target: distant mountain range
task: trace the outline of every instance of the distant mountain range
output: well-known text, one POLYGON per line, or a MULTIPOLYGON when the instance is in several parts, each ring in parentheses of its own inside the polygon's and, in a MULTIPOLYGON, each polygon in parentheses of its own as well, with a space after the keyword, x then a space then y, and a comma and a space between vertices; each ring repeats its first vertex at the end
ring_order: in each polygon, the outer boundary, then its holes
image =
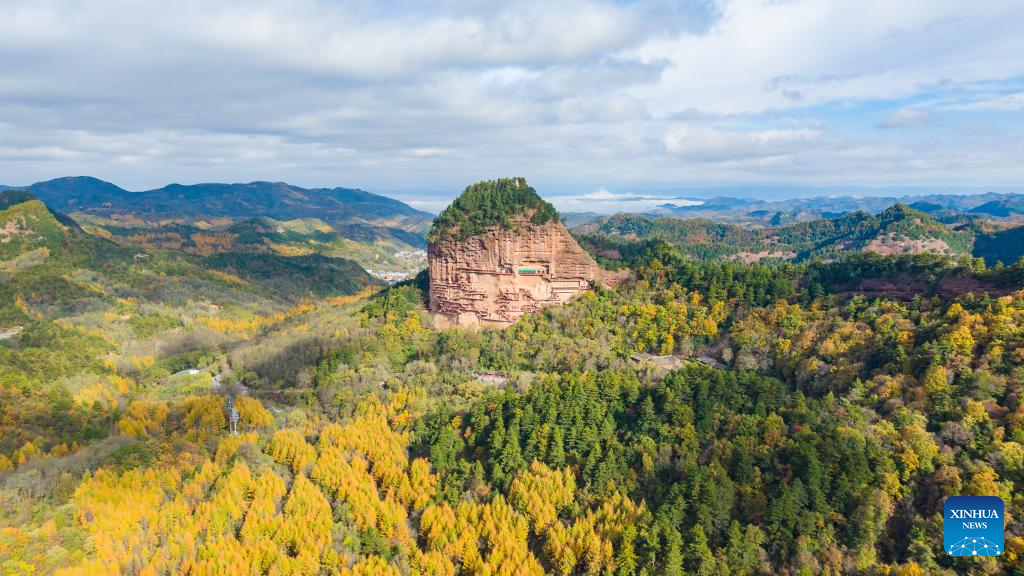
POLYGON ((1024 214, 1024 194, 1002 193, 986 193, 973 195, 941 194, 905 196, 900 197, 880 196, 855 197, 851 196, 800 198, 781 200, 764 200, 721 196, 708 199, 693 199, 700 204, 681 204, 665 203, 645 213, 655 215, 685 217, 699 217, 733 221, 739 219, 773 225, 809 220, 822 217, 829 218, 857 211, 863 211, 877 214, 889 207, 898 204, 903 204, 922 212, 931 213, 955 212, 1000 217, 1010 217, 1024 214))
POLYGON ((254 182, 243 184, 210 183, 189 185, 173 184, 153 190, 133 192, 90 176, 59 178, 22 187, 0 186, 8 194, 30 194, 58 213, 68 214, 81 226, 119 242, 149 248, 181 249, 203 255, 225 252, 271 252, 291 256, 316 254, 353 259, 369 270, 414 272, 424 265, 427 233, 434 216, 394 199, 356 189, 344 188, 304 188, 280 182, 254 182))
POLYGON ((280 182, 254 182, 242 184, 207 183, 190 185, 172 184, 154 190, 131 192, 111 183, 88 176, 59 178, 22 187, 2 186, 7 189, 18 188, 26 190, 55 210, 73 215, 77 213, 98 216, 131 214, 146 222, 191 223, 201 219, 228 218, 234 220, 265 217, 281 220, 316 218, 333 225, 348 224, 367 224, 401 229, 425 235, 433 216, 394 199, 357 189, 343 188, 303 188, 280 182))
MULTIPOLYGON (((229 253, 325 256, 353 259, 368 270, 414 272, 424 266, 426 235, 434 216, 394 199, 352 188, 304 188, 279 182, 175 184, 137 193, 89 176, 60 178, 27 186, 0 186, 8 203, 34 197, 44 202, 64 225, 79 226, 120 243, 147 249, 172 249, 204 256, 229 253)), ((647 213, 605 216, 589 213, 561 215, 577 235, 590 236, 586 243, 625 248, 624 243, 655 239, 670 241, 698 258, 728 257, 741 259, 830 257, 842 251, 867 250, 883 253, 928 252, 982 256, 989 262, 1015 263, 1024 250, 1024 194, 994 193, 976 194, 919 194, 900 197, 846 196, 767 200, 721 196, 686 205, 666 203, 647 213)))

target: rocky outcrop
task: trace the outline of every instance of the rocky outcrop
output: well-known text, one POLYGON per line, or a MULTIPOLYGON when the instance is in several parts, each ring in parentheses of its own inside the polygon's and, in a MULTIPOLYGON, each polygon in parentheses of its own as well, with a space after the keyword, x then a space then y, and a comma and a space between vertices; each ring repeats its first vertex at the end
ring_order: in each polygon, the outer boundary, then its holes
POLYGON ((617 284, 626 274, 604 271, 576 242, 561 223, 556 221, 532 225, 526 217, 519 217, 508 227, 492 226, 486 232, 463 239, 447 238, 431 243, 428 250, 430 285, 430 308, 438 328, 454 326, 509 326, 524 315, 553 304, 564 303, 581 293, 591 289, 594 283, 617 284))

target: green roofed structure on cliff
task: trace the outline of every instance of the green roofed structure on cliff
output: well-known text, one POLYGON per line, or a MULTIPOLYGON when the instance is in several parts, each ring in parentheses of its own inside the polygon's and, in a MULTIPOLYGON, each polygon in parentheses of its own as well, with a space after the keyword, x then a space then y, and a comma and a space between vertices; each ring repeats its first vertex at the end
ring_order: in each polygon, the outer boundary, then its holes
POLYGON ((428 241, 433 242, 448 238, 463 239, 480 234, 494 225, 509 230, 515 217, 525 216, 531 224, 540 225, 559 220, 558 213, 551 204, 543 200, 523 177, 514 177, 482 181, 467 187, 462 194, 435 219, 428 236, 428 241))

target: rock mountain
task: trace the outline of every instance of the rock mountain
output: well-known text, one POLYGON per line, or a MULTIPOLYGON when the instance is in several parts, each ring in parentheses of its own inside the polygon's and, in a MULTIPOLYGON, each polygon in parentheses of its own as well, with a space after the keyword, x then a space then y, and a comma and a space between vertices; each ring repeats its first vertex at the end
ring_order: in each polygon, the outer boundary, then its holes
POLYGON ((438 329, 453 326, 509 326, 524 315, 553 304, 563 303, 588 290, 597 282, 613 284, 622 280, 624 274, 605 271, 579 246, 560 221, 554 208, 538 196, 522 177, 480 182, 468 187, 435 221, 429 235, 430 308, 438 329))

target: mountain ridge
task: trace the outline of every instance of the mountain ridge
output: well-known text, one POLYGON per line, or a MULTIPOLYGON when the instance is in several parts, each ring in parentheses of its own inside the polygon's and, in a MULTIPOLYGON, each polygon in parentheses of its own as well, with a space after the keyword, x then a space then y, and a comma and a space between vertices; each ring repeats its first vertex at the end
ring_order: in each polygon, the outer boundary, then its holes
POLYGON ((841 252, 856 251, 871 251, 883 254, 914 253, 970 254, 973 246, 973 236, 970 232, 952 229, 930 215, 903 204, 895 204, 877 214, 865 211, 854 211, 835 218, 819 218, 769 227, 762 227, 723 222, 706 218, 681 219, 677 217, 622 213, 574 227, 573 231, 595 250, 611 253, 615 247, 606 244, 652 240, 674 243, 692 256, 703 259, 726 258, 750 259, 772 258, 804 260, 816 257, 834 257, 841 252))
POLYGON ((133 192, 109 182, 90 176, 68 176, 18 187, 10 186, 6 188, 28 191, 56 210, 69 213, 80 212, 96 215, 108 215, 116 213, 129 213, 153 219, 195 219, 206 217, 248 218, 261 216, 287 220, 312 217, 320 218, 333 224, 364 223, 392 226, 424 234, 433 216, 395 199, 354 188, 305 188, 282 182, 255 181, 247 183, 225 183, 169 184, 160 188, 133 192))
POLYGON ((90 175, 58 178, 21 187, 9 187, 6 194, 30 194, 44 202, 57 214, 67 214, 62 221, 67 225, 84 226, 93 232, 113 238, 123 245, 135 244, 143 248, 163 247, 182 248, 205 254, 242 247, 235 242, 239 232, 246 233, 241 242, 258 251, 275 250, 287 256, 319 252, 327 256, 355 259, 364 267, 385 274, 414 274, 425 260, 426 233, 434 217, 398 200, 352 188, 303 188, 282 182, 257 181, 243 184, 204 183, 200 184, 172 184, 152 190, 133 192, 90 175), (253 234, 253 219, 273 220, 273 225, 255 227, 265 233, 253 234))
POLYGON ((985 192, 974 194, 916 194, 900 196, 828 196, 798 197, 776 200, 719 196, 703 199, 699 198, 687 199, 700 203, 679 205, 667 202, 642 213, 650 215, 685 217, 701 217, 730 220, 740 217, 745 220, 766 223, 775 215, 804 220, 820 217, 831 217, 859 210, 878 213, 895 204, 918 205, 930 212, 941 211, 985 214, 991 216, 1007 217, 1024 214, 1024 194, 999 192, 985 192))

